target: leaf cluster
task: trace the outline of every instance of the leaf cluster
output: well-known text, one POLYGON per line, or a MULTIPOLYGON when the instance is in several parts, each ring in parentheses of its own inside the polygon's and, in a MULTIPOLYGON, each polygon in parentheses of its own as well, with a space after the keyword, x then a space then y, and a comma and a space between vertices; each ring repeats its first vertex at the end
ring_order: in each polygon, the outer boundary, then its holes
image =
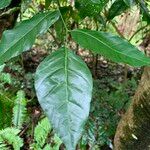
MULTIPOLYGON (((108 0, 86 0, 76 1, 75 5, 65 0, 59 1, 46 0, 44 4, 41 0, 40 7, 40 11, 31 18, 21 21, 11 30, 4 31, 0 43, 0 65, 1 65, 28 50, 32 47, 37 37, 49 30, 50 27, 55 32, 53 36, 64 36, 58 39, 62 42, 57 41, 58 45, 58 49, 50 55, 45 58, 40 64, 35 74, 35 88, 38 100, 52 125, 52 126, 63 142, 68 150, 75 150, 78 142, 81 137, 82 133, 90 111, 90 104, 92 96, 92 92, 93 86, 91 73, 85 62, 74 53, 69 47, 69 42, 75 42, 78 48, 79 44, 82 48, 87 49, 96 54, 102 55, 108 59, 118 63, 124 63, 135 67, 148 66, 150 65, 150 59, 143 52, 139 51, 136 47, 126 40, 125 40, 123 35, 117 30, 115 24, 114 27, 121 37, 115 35, 111 33, 106 32, 106 24, 110 22, 113 24, 112 19, 118 15, 129 9, 134 5, 139 5, 144 18, 149 19, 149 11, 146 2, 137 0, 116 0, 107 11, 107 9, 110 4, 108 0), (96 30, 88 29, 82 29, 85 27, 79 25, 79 19, 81 22, 88 17, 91 18, 96 24, 96 30), (105 32, 101 31, 97 23, 104 22, 105 32), (59 27, 55 23, 61 23, 59 27), (61 30, 56 30, 56 25, 57 29, 61 27, 61 30), (74 14, 78 11, 77 15, 74 14), (71 15, 72 11, 74 15, 71 15), (68 21, 71 24, 67 24, 68 21)), ((22 119, 26 111, 25 107, 24 96, 22 92, 19 92, 14 111, 14 125, 19 128, 23 122, 22 119)), ((43 145, 50 129, 46 121, 42 121, 35 130, 35 142, 43 141, 39 144, 41 148, 47 147, 45 148, 48 149, 49 145, 43 145), (41 129, 41 123, 44 129, 41 129), (38 135, 36 132, 42 132, 38 135)), ((1 7, 7 7, 8 3, 1 7)))

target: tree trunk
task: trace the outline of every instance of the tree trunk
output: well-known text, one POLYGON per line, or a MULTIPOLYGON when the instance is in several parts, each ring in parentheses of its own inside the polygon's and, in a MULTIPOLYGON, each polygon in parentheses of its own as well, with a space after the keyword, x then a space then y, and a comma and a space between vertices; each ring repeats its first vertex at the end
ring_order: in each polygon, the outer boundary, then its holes
POLYGON ((150 67, 145 67, 140 83, 129 108, 121 120, 117 128, 117 129, 114 141, 114 149, 117 150, 150 150, 150 67))

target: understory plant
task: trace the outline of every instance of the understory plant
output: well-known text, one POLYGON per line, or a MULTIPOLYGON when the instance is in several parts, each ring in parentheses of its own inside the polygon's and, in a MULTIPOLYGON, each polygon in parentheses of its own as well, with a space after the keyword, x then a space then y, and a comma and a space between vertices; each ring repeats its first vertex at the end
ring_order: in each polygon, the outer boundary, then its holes
MULTIPOLYGON (((106 24, 112 21, 112 19, 126 10, 131 8, 136 5, 140 8, 144 19, 148 22, 150 17, 147 6, 147 2, 135 0, 131 1, 127 0, 116 0, 111 6, 111 0, 83 0, 79 1, 65 0, 47 0, 41 1, 41 5, 45 7, 35 14, 29 19, 23 20, 21 19, 12 30, 7 30, 3 32, 0 44, 0 66, 17 56, 30 49, 34 43, 38 35, 40 35, 50 30, 54 30, 58 40, 58 45, 57 49, 45 58, 39 65, 36 71, 34 80, 36 93, 38 100, 53 128, 55 132, 60 138, 65 145, 67 150, 75 150, 78 142, 81 137, 84 127, 89 116, 93 85, 93 81, 91 73, 85 62, 77 55, 77 51, 73 50, 69 46, 74 43, 77 47, 80 46, 91 51, 95 54, 103 55, 106 58, 118 63, 124 63, 135 67, 148 66, 150 65, 150 59, 142 52, 138 50, 138 49, 122 36, 120 37, 111 33, 106 32, 106 24), (87 17, 92 18, 92 22, 96 22, 99 26, 93 29, 89 27, 85 29, 84 26, 78 26, 87 17), (119 8, 116 9, 116 3, 119 8)), ((38 145, 42 149, 48 149, 49 145, 43 145, 42 136, 37 138, 38 127, 34 130, 36 135, 35 139, 36 143, 31 146, 36 149, 38 145), (40 143, 38 143, 39 139, 40 137, 40 143)), ((14 117, 14 125, 18 128, 13 131, 15 137, 19 133, 18 129, 22 121, 18 118, 24 116, 17 116, 17 118, 14 117)), ((11 1, 2 0, 0 8, 5 8, 11 1)), ((2 130, 1 137, 1 144, 7 137, 2 138, 5 132, 2 130)), ((24 111, 20 105, 13 109, 16 110, 24 111)), ((18 138, 19 143, 18 146, 22 147, 22 142, 20 138, 18 138)), ((50 130, 50 127, 47 123, 45 130, 50 130)), ((39 125, 44 124, 43 120, 39 125)), ((10 144, 15 145, 11 140, 10 144)), ((43 135, 48 135, 47 131, 43 135)), ((26 104, 22 101, 23 105, 26 104)))
MULTIPOLYGON (((13 109, 12 120, 12 125, 1 130, 0 131, 0 149, 3 150, 11 150, 9 149, 19 150, 23 147, 25 140, 22 137, 21 138, 23 130, 22 130, 24 122, 27 120, 28 113, 27 115, 27 108, 26 103, 27 105, 27 98, 26 100, 24 91, 21 90, 17 92, 17 96, 16 96, 14 105, 13 109)), ((34 129, 34 135, 33 140, 29 146, 31 150, 59 150, 59 148, 62 143, 62 142, 59 137, 55 134, 54 135, 50 137, 50 133, 52 132, 52 128, 47 117, 44 117, 38 122, 34 129)))

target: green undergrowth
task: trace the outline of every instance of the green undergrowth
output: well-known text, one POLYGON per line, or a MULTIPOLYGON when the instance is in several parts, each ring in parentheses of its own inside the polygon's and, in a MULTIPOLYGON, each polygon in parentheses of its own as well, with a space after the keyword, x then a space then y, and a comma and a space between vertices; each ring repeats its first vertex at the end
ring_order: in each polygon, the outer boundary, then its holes
MULTIPOLYGON (((105 74, 100 77, 96 80, 94 80, 94 85, 93 96, 91 104, 90 116, 83 135, 80 141, 78 146, 80 150, 87 150, 88 147, 94 150, 99 150, 99 149, 103 150, 102 146, 103 147, 112 147, 112 143, 118 123, 121 117, 125 112, 129 105, 133 95, 137 87, 137 78, 138 72, 134 75, 130 75, 134 77, 127 80, 126 84, 121 82, 122 81, 117 81, 117 76, 121 77, 119 73, 119 75, 114 74, 115 71, 116 73, 118 68, 112 68, 112 65, 109 65, 109 68, 102 70, 105 74), (110 73, 113 75, 111 77, 110 73)), ((20 87, 24 87, 26 96, 30 95, 34 95, 33 84, 28 84, 31 79, 32 81, 32 76, 29 76, 30 72, 24 74, 23 69, 20 65, 9 65, 9 69, 8 69, 11 83, 6 81, 10 81, 5 79, 1 80, 0 95, 0 121, 0 129, 4 129, 12 126, 12 113, 15 102, 16 96, 16 90, 20 87), (24 81, 23 78, 25 74, 24 81), (21 84, 22 81, 24 82, 21 84)), ((30 103, 31 106, 26 109, 33 109, 35 101, 31 100, 30 103)), ((24 136, 30 136, 32 127, 29 127, 28 133, 27 131, 24 136)), ((33 143, 30 146, 34 149, 37 149, 37 144, 33 143)), ((33 114, 32 110, 28 115, 28 118, 32 118, 33 114)), ((50 133, 47 137, 53 137, 50 133)), ((121 71, 123 68, 119 68, 118 70, 121 71)), ((25 119, 25 125, 30 119, 27 122, 25 119)), ((37 102, 35 106, 37 108, 37 102)), ((54 143, 49 141, 48 143, 54 143)))
POLYGON ((112 144, 115 133, 117 126, 118 123, 121 117, 125 112, 129 105, 136 89, 137 85, 137 81, 133 78, 127 81, 128 82, 124 85, 123 83, 118 83, 112 79, 110 78, 104 78, 100 80, 96 80, 94 81, 93 100, 92 98, 90 117, 87 124, 85 131, 80 144, 83 150, 86 150, 86 146, 89 145, 89 147, 93 147, 97 150, 103 147, 103 146, 112 148, 112 144))

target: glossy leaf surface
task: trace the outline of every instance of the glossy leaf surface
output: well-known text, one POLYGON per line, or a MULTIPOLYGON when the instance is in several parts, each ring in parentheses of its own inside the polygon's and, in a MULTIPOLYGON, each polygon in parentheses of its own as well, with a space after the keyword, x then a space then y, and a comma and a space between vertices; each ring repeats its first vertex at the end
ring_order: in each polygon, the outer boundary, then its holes
POLYGON ((88 68, 84 62, 77 56, 71 51, 66 48, 61 48, 45 59, 39 66, 36 72, 35 79, 35 87, 38 99, 43 109, 57 133, 66 146, 67 150, 75 150, 76 145, 81 135, 84 126, 89 114, 90 104, 92 93, 92 77, 90 72, 88 68))
POLYGON ((26 20, 17 25, 14 29, 10 30, 4 31, 0 44, 0 65, 12 58, 20 54, 24 51, 29 50, 34 43, 37 35, 41 34, 47 30, 53 23, 57 21, 59 17, 59 13, 56 11, 54 12, 48 12, 35 15, 34 17, 29 20, 26 20))
POLYGON ((101 32, 97 31, 85 30, 81 30, 77 29, 72 31, 72 36, 75 41, 83 47, 93 51, 94 52, 98 54, 100 54, 113 61, 118 62, 126 63, 133 66, 137 67, 138 66, 146 66, 150 65, 150 58, 147 57, 140 51, 134 46, 132 45, 128 42, 117 36, 113 35, 109 33, 101 32))
POLYGON ((8 6, 11 2, 11 0, 0 0, 0 9, 2 9, 8 6))

